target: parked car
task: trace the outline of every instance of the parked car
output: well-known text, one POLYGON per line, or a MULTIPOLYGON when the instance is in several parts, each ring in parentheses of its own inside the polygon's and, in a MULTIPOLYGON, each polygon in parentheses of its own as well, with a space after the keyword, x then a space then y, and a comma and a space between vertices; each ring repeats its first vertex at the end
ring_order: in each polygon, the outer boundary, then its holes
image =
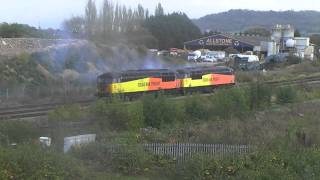
POLYGON ((168 56, 170 53, 170 52, 166 50, 161 50, 163 51, 158 51, 157 55, 160 56, 160 55, 164 56, 168 56))
POLYGON ((226 53, 223 51, 209 51, 208 53, 207 51, 207 55, 213 56, 213 57, 219 61, 220 60, 222 60, 226 57, 226 53))
POLYGON ((204 59, 203 58, 203 62, 216 62, 219 60, 217 58, 212 55, 206 55, 204 59))

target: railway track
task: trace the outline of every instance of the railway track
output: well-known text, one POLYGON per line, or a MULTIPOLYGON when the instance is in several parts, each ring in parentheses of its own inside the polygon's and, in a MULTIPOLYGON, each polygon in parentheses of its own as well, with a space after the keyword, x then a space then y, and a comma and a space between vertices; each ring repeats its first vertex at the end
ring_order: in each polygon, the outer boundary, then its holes
MULTIPOLYGON (((12 107, 0 108, 0 120, 7 120, 20 119, 31 118, 40 117, 48 115, 48 113, 58 107, 66 104, 67 103, 53 103, 51 104, 29 105, 18 106, 12 107)), ((276 87, 283 86, 295 85, 312 84, 320 84, 320 76, 316 76, 314 77, 307 77, 307 78, 291 80, 275 81, 264 82, 265 84, 276 87)), ((78 104, 84 107, 86 107, 95 101, 92 99, 88 99, 90 100, 86 100, 71 102, 67 104, 77 104, 78 104)), ((240 84, 240 86, 245 86, 250 85, 247 83, 242 83, 244 84, 240 84)), ((208 94, 204 94, 204 96, 208 96, 208 94)))
MULTIPOLYGON (((40 117, 48 115, 49 112, 60 106, 65 105, 67 104, 65 103, 51 103, 53 104, 48 104, 30 105, 16 106, 14 107, 0 108, 0 120, 9 120, 18 119, 31 118, 40 117)), ((79 104, 82 106, 87 106, 93 102, 95 101, 93 100, 84 100, 80 101, 76 101, 68 103, 69 104, 79 104)))
MULTIPOLYGON (((308 77, 299 79, 287 80, 273 81, 269 81, 263 82, 263 84, 272 86, 276 87, 296 85, 313 84, 320 84, 320 76, 316 76, 312 77, 308 77)), ((247 86, 251 83, 242 83, 238 86, 247 86)))

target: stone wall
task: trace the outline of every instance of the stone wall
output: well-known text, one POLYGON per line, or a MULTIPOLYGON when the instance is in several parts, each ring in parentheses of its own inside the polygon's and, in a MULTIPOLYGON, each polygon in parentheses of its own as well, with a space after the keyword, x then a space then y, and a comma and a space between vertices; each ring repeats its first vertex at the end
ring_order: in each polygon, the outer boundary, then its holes
POLYGON ((27 38, 0 38, 0 55, 6 56, 15 55, 23 53, 31 53, 35 52, 44 51, 53 48, 62 48, 67 46, 78 45, 83 45, 88 43, 88 42, 84 40, 70 39, 47 39, 27 38))

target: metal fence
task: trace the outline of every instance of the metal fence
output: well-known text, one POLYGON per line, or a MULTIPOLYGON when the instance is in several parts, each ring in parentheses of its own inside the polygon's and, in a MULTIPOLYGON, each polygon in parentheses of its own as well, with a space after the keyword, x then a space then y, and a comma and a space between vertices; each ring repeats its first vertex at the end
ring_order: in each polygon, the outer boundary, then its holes
MULTIPOLYGON (((221 158, 226 157, 244 155, 249 153, 253 149, 247 145, 236 145, 214 144, 143 144, 136 147, 139 148, 143 148, 145 151, 156 155, 165 156, 178 159, 179 160, 185 160, 193 157, 199 155, 203 155, 205 156, 221 158)), ((124 145, 107 145, 108 149, 113 153, 117 153, 122 152, 124 148, 128 147, 124 145)))

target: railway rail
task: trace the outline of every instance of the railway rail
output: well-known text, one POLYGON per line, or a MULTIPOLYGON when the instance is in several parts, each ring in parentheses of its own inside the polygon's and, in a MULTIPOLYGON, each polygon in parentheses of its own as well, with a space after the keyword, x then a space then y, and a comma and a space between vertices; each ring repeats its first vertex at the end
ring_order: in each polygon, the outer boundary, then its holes
MULTIPOLYGON (((9 120, 20 119, 31 118, 40 117, 48 115, 49 112, 60 106, 68 104, 78 104, 84 107, 86 107, 93 103, 96 100, 92 99, 87 99, 89 100, 84 100, 71 102, 67 103, 53 103, 49 104, 29 105, 25 105, 12 107, 0 108, 0 120, 9 120)), ((277 81, 272 81, 264 82, 265 84, 277 87, 282 86, 296 85, 311 84, 320 84, 320 76, 316 76, 312 77, 308 77, 300 79, 289 80, 277 81)), ((249 84, 248 83, 243 83, 239 85, 241 86, 245 86, 249 84)), ((203 95, 208 96, 208 93, 203 95)))
POLYGON ((57 103, 33 105, 25 105, 12 107, 0 108, 0 120, 8 120, 17 119, 32 118, 44 116, 48 115, 49 112, 60 106, 68 104, 78 104, 82 106, 87 106, 91 104, 95 100, 91 99, 87 99, 89 100, 84 100, 71 102, 67 103, 57 103))

